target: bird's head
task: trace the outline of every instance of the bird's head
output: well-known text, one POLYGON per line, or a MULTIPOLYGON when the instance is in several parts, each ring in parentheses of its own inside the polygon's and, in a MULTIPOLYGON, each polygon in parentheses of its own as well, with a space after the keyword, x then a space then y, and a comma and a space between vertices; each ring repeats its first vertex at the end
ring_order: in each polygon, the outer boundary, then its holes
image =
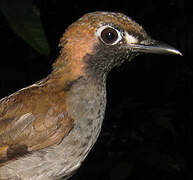
POLYGON ((53 65, 54 70, 61 71, 67 71, 74 78, 79 76, 90 75, 96 77, 104 77, 114 66, 119 65, 126 60, 130 60, 137 55, 143 53, 170 54, 175 54, 182 55, 179 51, 172 47, 168 45, 157 42, 159 41, 152 40, 142 27, 125 15, 120 13, 106 12, 94 12, 86 14, 79 19, 67 28, 60 42, 60 46, 62 47, 60 56, 53 65))

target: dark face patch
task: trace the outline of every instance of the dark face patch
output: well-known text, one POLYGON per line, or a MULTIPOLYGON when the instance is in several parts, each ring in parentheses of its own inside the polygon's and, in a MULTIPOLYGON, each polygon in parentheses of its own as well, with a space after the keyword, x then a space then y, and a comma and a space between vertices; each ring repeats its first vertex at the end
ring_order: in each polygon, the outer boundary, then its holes
POLYGON ((85 56, 86 67, 86 71, 90 74, 89 75, 99 78, 97 79, 105 78, 107 74, 113 67, 121 65, 123 62, 131 56, 130 51, 129 51, 121 46, 120 43, 111 46, 100 43, 96 48, 95 51, 95 53, 91 55, 87 54, 87 56, 85 56))

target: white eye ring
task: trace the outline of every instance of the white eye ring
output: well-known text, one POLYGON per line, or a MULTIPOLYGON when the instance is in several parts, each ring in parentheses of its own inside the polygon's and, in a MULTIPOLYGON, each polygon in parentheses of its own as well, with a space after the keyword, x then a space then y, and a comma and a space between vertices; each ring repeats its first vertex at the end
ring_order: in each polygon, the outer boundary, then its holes
POLYGON ((97 31, 95 33, 96 36, 100 38, 100 40, 104 42, 105 44, 110 45, 114 45, 118 43, 122 38, 122 36, 121 32, 118 31, 118 30, 111 26, 107 25, 99 27, 97 31), (105 29, 109 29, 115 32, 116 32, 116 39, 114 39, 111 43, 110 41, 108 42, 106 41, 105 43, 105 41, 101 36, 103 32, 105 29))

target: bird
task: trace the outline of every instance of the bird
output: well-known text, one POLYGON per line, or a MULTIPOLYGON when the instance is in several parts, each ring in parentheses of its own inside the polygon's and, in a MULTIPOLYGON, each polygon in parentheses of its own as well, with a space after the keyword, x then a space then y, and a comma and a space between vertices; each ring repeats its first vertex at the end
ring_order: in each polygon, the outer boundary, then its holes
POLYGON ((67 27, 59 42, 60 52, 53 64, 51 73, 43 79, 12 94, 0 100, 0 180, 42 180, 69 179, 78 169, 95 143, 100 133, 103 120, 105 115, 106 101, 106 82, 107 76, 111 69, 122 64, 125 61, 129 62, 138 55, 145 53, 182 55, 180 51, 171 46, 152 39, 141 26, 129 17, 119 12, 113 12, 97 11, 85 14, 76 21, 67 27))

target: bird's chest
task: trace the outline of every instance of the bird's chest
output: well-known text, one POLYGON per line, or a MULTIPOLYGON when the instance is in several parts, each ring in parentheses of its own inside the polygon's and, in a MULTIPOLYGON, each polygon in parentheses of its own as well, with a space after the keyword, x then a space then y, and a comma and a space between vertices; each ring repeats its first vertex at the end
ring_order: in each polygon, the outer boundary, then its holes
POLYGON ((75 131, 77 132, 77 136, 82 134, 82 138, 83 140, 84 136, 88 138, 89 137, 94 140, 96 138, 96 134, 94 134, 101 130, 100 129, 101 124, 104 117, 104 113, 106 104, 106 93, 105 86, 97 86, 94 84, 76 84, 72 89, 69 94, 69 97, 66 104, 67 108, 67 112, 70 117, 74 119, 75 125, 72 131, 75 133, 75 131))
POLYGON ((98 87, 92 84, 81 84, 81 85, 77 83, 71 90, 68 95, 67 104, 66 102, 68 116, 74 119, 74 126, 68 135, 63 140, 61 144, 56 147, 55 151, 60 157, 59 164, 62 164, 59 174, 70 174, 79 167, 96 141, 100 132, 105 110, 106 102, 106 93, 105 86, 100 86, 98 87))

